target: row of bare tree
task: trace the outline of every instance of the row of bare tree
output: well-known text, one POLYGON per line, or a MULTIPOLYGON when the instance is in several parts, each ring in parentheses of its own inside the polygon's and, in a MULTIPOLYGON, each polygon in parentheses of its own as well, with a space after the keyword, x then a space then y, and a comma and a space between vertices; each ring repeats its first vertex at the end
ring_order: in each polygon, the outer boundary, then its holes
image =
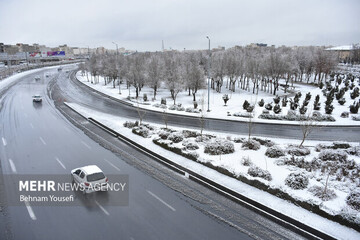
POLYGON ((93 54, 80 68, 84 74, 89 72, 88 80, 95 84, 99 83, 99 76, 104 76, 104 84, 112 83, 114 88, 118 85, 125 83, 127 88, 134 87, 136 91, 136 99, 145 85, 152 88, 154 100, 160 86, 164 86, 168 89, 175 104, 178 93, 184 90, 188 91, 189 96, 193 96, 195 102, 197 90, 205 87, 206 76, 210 76, 212 89, 221 92, 224 86, 229 91, 235 92, 237 88, 257 94, 260 90, 276 95, 280 85, 279 80, 284 79, 283 87, 285 92, 291 84, 298 81, 307 83, 312 82, 318 83, 325 80, 338 63, 336 54, 321 47, 310 46, 293 48, 285 47, 260 47, 256 48, 250 47, 237 47, 222 51, 216 51, 156 52, 136 53, 129 56, 124 56, 120 54, 105 54, 101 55, 93 54))

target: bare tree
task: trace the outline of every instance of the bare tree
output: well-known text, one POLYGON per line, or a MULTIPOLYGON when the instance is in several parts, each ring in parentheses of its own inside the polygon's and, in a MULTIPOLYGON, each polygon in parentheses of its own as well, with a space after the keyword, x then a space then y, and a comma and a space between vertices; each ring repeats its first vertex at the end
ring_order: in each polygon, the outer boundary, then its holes
POLYGON ((139 118, 139 125, 142 125, 142 121, 143 121, 145 117, 147 112, 144 109, 140 108, 139 103, 137 100, 137 110, 139 118))
POLYGON ((154 91, 154 95, 153 99, 156 99, 157 90, 161 82, 161 80, 163 77, 163 65, 158 55, 152 55, 148 61, 147 68, 147 76, 149 85, 154 91))
POLYGON ((176 99, 179 92, 183 90, 183 82, 180 75, 179 63, 179 59, 175 56, 174 55, 170 55, 165 58, 165 73, 164 71, 167 86, 170 92, 172 98, 174 102, 174 106, 176 103, 176 99))
POLYGON ((166 129, 168 129, 168 120, 167 107, 162 113, 162 118, 164 122, 166 129))
POLYGON ((306 139, 318 126, 317 122, 311 117, 311 112, 310 110, 308 114, 304 116, 305 118, 301 120, 300 121, 300 126, 302 133, 302 140, 299 146, 301 148, 306 139))
POLYGON ((201 143, 203 140, 203 132, 205 125, 205 112, 206 114, 205 105, 205 99, 204 95, 202 95, 201 100, 201 110, 199 120, 200 127, 200 131, 201 143))

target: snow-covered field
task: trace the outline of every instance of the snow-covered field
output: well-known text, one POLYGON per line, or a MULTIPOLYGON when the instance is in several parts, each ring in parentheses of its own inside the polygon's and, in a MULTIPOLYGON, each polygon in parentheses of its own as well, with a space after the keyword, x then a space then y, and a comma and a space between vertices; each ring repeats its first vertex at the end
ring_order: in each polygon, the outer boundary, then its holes
MULTIPOLYGON (((247 100, 250 104, 255 106, 254 113, 253 122, 260 122, 292 124, 298 125, 299 121, 272 120, 257 118, 262 114, 265 107, 261 107, 257 104, 262 98, 266 104, 274 101, 274 95, 260 91, 257 95, 247 91, 236 89, 235 93, 228 90, 223 86, 221 94, 211 89, 210 94, 210 112, 207 112, 208 106, 208 97, 207 89, 200 89, 196 95, 198 105, 197 109, 204 109, 203 113, 204 117, 211 118, 217 118, 244 121, 248 121, 247 117, 238 117, 233 115, 247 115, 248 113, 243 108, 244 101, 247 100), (224 105, 223 94, 228 94, 229 99, 226 105, 224 105)), ((181 104, 181 107, 171 110, 173 103, 169 90, 165 88, 159 88, 157 93, 156 100, 153 100, 153 90, 145 85, 142 89, 137 100, 135 98, 135 89, 131 86, 130 91, 126 88, 126 84, 121 84, 120 88, 121 94, 119 94, 119 88, 117 84, 114 88, 112 83, 105 85, 104 78, 100 76, 98 84, 93 84, 88 80, 86 76, 82 76, 81 72, 77 72, 76 76, 79 81, 98 91, 102 92, 115 98, 127 101, 129 96, 134 106, 150 110, 162 112, 166 110, 160 104, 162 98, 165 98, 167 103, 166 111, 169 113, 196 116, 200 116, 201 113, 191 113, 186 111, 194 108, 193 99, 193 95, 189 96, 187 91, 183 91, 179 93, 176 100, 176 105, 181 104), (143 94, 147 95, 148 101, 143 102, 143 94)), ((341 106, 335 98, 333 102, 334 110, 331 116, 336 120, 333 122, 327 121, 319 123, 318 125, 360 125, 360 121, 356 121, 352 120, 352 116, 360 116, 360 114, 351 114, 346 118, 341 118, 341 113, 345 112, 349 112, 349 104, 354 102, 350 97, 351 90, 348 90, 344 96, 346 103, 341 106)), ((316 95, 320 96, 321 109, 319 111, 322 115, 326 115, 324 102, 326 99, 319 88, 312 85, 296 83, 294 83, 293 93, 287 93, 289 99, 294 97, 294 93, 301 92, 302 94, 299 103, 301 106, 305 98, 306 93, 310 92, 312 96, 309 102, 308 109, 306 115, 312 114, 313 104, 316 95)), ((288 102, 286 107, 282 107, 282 111, 278 115, 287 115, 290 108, 290 103, 288 102)), ((284 91, 280 89, 277 94, 281 99, 285 96, 284 91)), ((355 79, 356 86, 358 86, 359 79, 355 79)), ((275 114, 271 109, 270 114, 275 114)), ((299 112, 299 108, 295 111, 299 112)), ((356 100, 358 102, 359 96, 356 100)), ((90 74, 88 76, 90 80, 90 74)))
MULTIPOLYGON (((144 137, 134 134, 130 128, 122 126, 127 119, 96 111, 73 103, 67 104, 86 117, 91 117, 156 152, 174 161, 179 164, 203 175, 240 193, 276 210, 340 239, 360 239, 360 233, 334 222, 328 220, 268 193, 245 184, 234 177, 241 176, 251 180, 255 179, 273 188, 278 189, 296 199, 317 205, 324 211, 332 215, 341 214, 348 217, 352 217, 355 221, 360 222, 360 213, 346 204, 346 198, 350 192, 359 191, 359 178, 351 179, 351 176, 357 176, 355 171, 344 175, 338 174, 331 174, 326 185, 328 173, 332 169, 320 161, 312 161, 320 158, 330 150, 330 154, 339 152, 340 156, 350 149, 325 149, 335 144, 331 142, 305 141, 305 148, 311 152, 304 156, 294 156, 295 161, 291 161, 292 155, 288 153, 290 141, 294 146, 301 142, 285 139, 268 139, 267 146, 258 144, 259 150, 245 150, 243 144, 247 142, 246 136, 205 132, 205 136, 212 135, 222 140, 221 149, 234 149, 233 153, 214 155, 204 153, 205 149, 217 149, 209 144, 214 143, 215 139, 199 141, 199 134, 186 138, 182 133, 183 129, 170 127, 174 132, 167 134, 162 124, 142 128, 149 137, 144 137), (305 188, 295 190, 284 183, 290 174, 300 172, 308 181, 305 188), (184 157, 167 150, 153 143, 154 139, 173 147, 181 148, 186 153, 197 157, 197 162, 184 157), (281 149, 286 156, 271 157, 266 153, 272 144, 281 149), (209 163, 213 166, 217 166, 227 170, 232 173, 232 177, 222 174, 215 170, 204 166, 203 163, 209 163), (327 187, 327 193, 333 193, 329 200, 323 200, 313 194, 323 193, 325 184, 327 187), (255 176, 260 172, 265 173, 265 177, 255 176), (312 166, 310 171, 306 166, 312 166), (159 135, 164 137, 159 140, 159 135)), ((359 169, 360 159, 359 154, 351 155, 346 153, 347 158, 344 162, 353 162, 359 169)), ((351 143, 351 149, 359 150, 359 143, 351 143)))

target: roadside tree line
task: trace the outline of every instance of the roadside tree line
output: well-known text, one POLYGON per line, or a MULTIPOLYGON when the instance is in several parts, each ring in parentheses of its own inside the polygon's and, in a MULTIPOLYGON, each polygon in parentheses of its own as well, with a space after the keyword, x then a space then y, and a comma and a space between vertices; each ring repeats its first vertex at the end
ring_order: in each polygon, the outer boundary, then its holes
POLYGON ((221 93, 224 89, 234 92, 238 90, 248 91, 257 94, 261 91, 276 95, 280 88, 280 79, 285 79, 281 85, 286 93, 294 82, 314 83, 319 84, 325 81, 330 74, 335 68, 338 62, 336 54, 321 47, 312 46, 292 48, 283 46, 278 48, 272 47, 236 47, 221 51, 191 51, 179 52, 175 51, 167 52, 154 52, 136 53, 129 56, 124 56, 120 54, 93 54, 85 63, 80 65, 80 69, 94 85, 99 83, 99 76, 103 76, 105 85, 112 84, 114 88, 118 85, 121 94, 121 83, 128 89, 132 86, 135 90, 135 97, 138 98, 143 87, 147 86, 153 89, 153 99, 156 99, 157 90, 161 87, 167 87, 175 104, 178 93, 186 90, 195 102, 197 90, 205 87, 207 76, 211 75, 211 89, 221 93), (207 71, 210 65, 210 72, 207 71))

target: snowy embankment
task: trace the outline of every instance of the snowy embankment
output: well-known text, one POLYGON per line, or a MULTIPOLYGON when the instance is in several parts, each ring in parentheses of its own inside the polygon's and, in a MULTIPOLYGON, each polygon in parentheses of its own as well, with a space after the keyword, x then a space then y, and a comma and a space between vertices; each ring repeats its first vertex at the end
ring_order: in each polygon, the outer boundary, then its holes
MULTIPOLYGON (((282 111, 278 114, 273 113, 274 101, 274 95, 260 91, 257 95, 247 91, 242 90, 238 90, 234 93, 224 88, 221 94, 211 89, 209 107, 211 111, 207 112, 208 106, 207 93, 207 89, 200 89, 196 95, 198 107, 194 109, 193 97, 188 95, 188 92, 183 91, 178 94, 176 101, 176 105, 174 105, 169 92, 166 88, 159 88, 157 92, 156 99, 153 99, 153 90, 145 85, 142 89, 139 98, 135 100, 135 88, 126 89, 126 84, 117 85, 113 86, 113 83, 104 84, 105 82, 103 77, 99 76, 99 83, 95 84, 91 83, 91 78, 90 74, 82 76, 80 71, 76 73, 76 78, 82 83, 98 91, 117 99, 130 102, 133 106, 148 110, 162 112, 166 111, 167 113, 192 116, 202 116, 208 118, 223 119, 248 122, 248 115, 247 111, 243 109, 243 104, 246 99, 254 108, 252 122, 274 123, 281 124, 299 125, 299 121, 278 120, 264 119, 258 117, 263 114, 266 104, 271 103, 273 109, 268 112, 275 117, 283 117, 290 116, 290 119, 294 117, 294 111, 290 111, 290 104, 289 99, 295 95, 293 94, 301 91, 302 95, 299 99, 299 105, 295 112, 299 116, 299 109, 303 102, 307 93, 311 92, 311 98, 308 103, 308 110, 304 116, 313 115, 313 106, 316 94, 320 96, 320 110, 316 111, 326 118, 324 101, 327 99, 323 94, 321 89, 312 85, 295 83, 291 93, 284 94, 282 90, 277 92, 281 98, 279 105, 282 111), (223 94, 227 94, 229 98, 225 107, 223 99, 223 94), (285 107, 282 106, 282 100, 286 95, 288 101, 285 107), (262 98, 264 101, 264 106, 258 106, 262 98), (166 105, 161 104, 161 99, 166 99, 166 105), (144 94, 146 94, 146 101, 144 101, 144 94), (201 114, 200 109, 204 109, 201 114)), ((330 116, 336 121, 325 121, 317 123, 317 126, 340 125, 350 125, 360 126, 360 121, 355 121, 351 118, 355 116, 360 119, 359 114, 350 114, 345 118, 341 117, 342 112, 349 112, 349 104, 355 101, 350 98, 350 90, 345 93, 344 98, 346 103, 341 106, 335 98, 333 102, 334 110, 330 116)))
MULTIPOLYGON (((237 179, 245 178, 249 180, 255 180, 273 189, 278 189, 295 199, 316 205, 321 210, 331 215, 340 215, 351 218, 359 224, 360 213, 348 205, 346 200, 350 193, 359 191, 357 180, 351 179, 359 172, 346 172, 342 174, 328 174, 334 169, 320 161, 327 154, 337 153, 342 160, 344 164, 338 167, 339 173, 344 170, 348 162, 358 168, 360 163, 360 158, 357 152, 360 146, 356 143, 350 143, 350 147, 343 143, 334 143, 341 149, 333 150, 334 142, 305 141, 305 148, 300 149, 296 147, 301 141, 282 139, 256 139, 250 147, 258 150, 246 149, 247 138, 244 136, 206 132, 202 135, 193 131, 179 128, 164 129, 164 125, 145 125, 141 128, 137 127, 131 128, 132 123, 128 123, 127 127, 123 126, 127 119, 100 112, 72 103, 67 104, 87 118, 91 117, 138 143, 163 156, 183 166, 267 206, 285 214, 293 218, 339 239, 360 239, 360 233, 352 229, 329 220, 264 191, 260 190, 242 182, 237 179), (153 142, 179 150, 189 157, 187 158, 166 150, 153 142), (226 169, 232 176, 224 175, 214 169, 226 169), (346 150, 355 155, 348 154, 344 157, 346 150), (323 195, 326 185, 328 194, 323 195), (293 147, 289 147, 289 142, 293 143, 293 147), (208 164, 212 169, 203 165, 208 164), (132 132, 137 132, 140 136, 132 132)), ((334 163, 330 159, 327 163, 334 163)))
POLYGON ((4 89, 12 84, 19 79, 30 74, 38 72, 42 70, 43 69, 35 69, 31 70, 15 74, 15 75, 9 77, 2 80, 0 80, 0 90, 3 89, 4 89))

